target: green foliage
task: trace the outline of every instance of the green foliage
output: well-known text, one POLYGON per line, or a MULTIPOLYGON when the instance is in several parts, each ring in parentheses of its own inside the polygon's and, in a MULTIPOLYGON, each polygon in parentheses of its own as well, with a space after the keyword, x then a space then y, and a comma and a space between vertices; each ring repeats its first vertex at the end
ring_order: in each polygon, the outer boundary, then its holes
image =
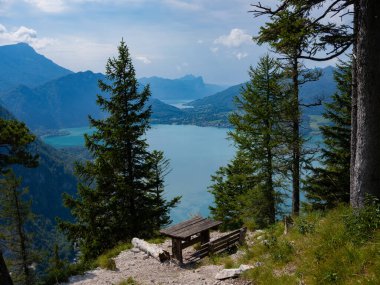
POLYGON ((121 281, 118 283, 116 284, 119 285, 138 285, 140 284, 131 277, 128 277, 128 279, 121 281))
POLYGON ((27 127, 22 123, 15 120, 7 120, 0 117, 0 171, 2 172, 4 168, 6 168, 14 164, 20 164, 26 167, 35 167, 38 165, 37 160, 38 156, 31 154, 28 148, 33 141, 35 140, 35 136, 31 134, 27 127))
POLYGON ((133 247, 132 246, 131 243, 122 243, 107 251, 98 257, 95 261, 95 266, 98 266, 105 269, 112 270, 116 270, 116 266, 115 262, 113 258, 120 254, 121 252, 129 249, 133 247))
POLYGON ((353 242, 360 243, 364 243, 373 237, 375 230, 380 228, 380 200, 375 197, 367 197, 366 202, 366 207, 359 209, 355 210, 352 214, 348 215, 345 221, 346 229, 353 242))
POLYGON ((67 235, 70 240, 79 244, 81 254, 85 260, 95 258, 108 249, 112 248, 121 241, 129 240, 134 236, 149 237, 164 224, 169 222, 168 211, 177 204, 179 197, 166 203, 163 198, 163 175, 166 170, 160 169, 167 164, 161 152, 149 153, 145 135, 149 127, 151 108, 146 105, 151 92, 148 85, 140 92, 130 54, 125 42, 121 41, 118 51, 118 57, 109 59, 106 66, 106 81, 99 80, 99 88, 110 95, 110 99, 97 95, 97 102, 101 109, 109 114, 105 119, 96 120, 90 117, 90 125, 96 130, 92 135, 85 135, 85 143, 94 159, 83 163, 77 163, 76 172, 80 180, 77 197, 65 196, 65 204, 71 211, 75 219, 74 223, 60 221, 60 227, 67 235))
POLYGON ((33 215, 31 211, 31 201, 25 198, 28 192, 27 188, 20 189, 21 179, 17 178, 12 171, 7 171, 0 180, 0 222, 1 226, 0 233, 0 241, 4 242, 9 254, 8 260, 10 264, 11 271, 15 273, 12 280, 17 284, 18 283, 29 285, 34 283, 34 273, 30 266, 39 259, 33 247, 33 236, 30 230, 33 220, 33 215))
POLYGON ((161 151, 153 150, 148 157, 147 163, 149 164, 151 170, 149 180, 150 185, 151 207, 151 214, 152 226, 151 230, 156 231, 172 222, 170 219, 170 209, 175 207, 180 201, 181 197, 179 196, 174 197, 173 199, 167 202, 163 197, 164 193, 164 180, 166 175, 170 173, 170 164, 169 160, 165 158, 164 153, 161 151))
POLYGON ((321 158, 320 162, 321 166, 312 168, 312 172, 306 179, 304 190, 308 193, 306 195, 310 203, 310 207, 316 209, 331 208, 342 202, 349 203, 350 181, 350 152, 351 130, 351 96, 352 90, 351 63, 345 63, 341 62, 335 72, 335 79, 337 83, 338 92, 333 95, 331 103, 325 103, 326 112, 322 116, 331 122, 329 124, 320 127, 323 138, 323 145, 321 158))
POLYGON ((293 284, 297 283, 312 284, 377 284, 380 280, 380 226, 379 206, 378 202, 374 202, 358 212, 343 205, 326 213, 314 212, 294 220, 294 225, 287 235, 283 235, 283 227, 282 223, 277 224, 266 231, 263 241, 255 242, 253 246, 247 248, 246 254, 237 263, 253 263, 260 261, 263 265, 245 273, 246 278, 251 279, 257 284, 293 284))
POLYGON ((245 223, 259 227, 264 227, 274 223, 279 194, 276 190, 283 185, 281 178, 286 174, 286 166, 282 163, 286 152, 286 137, 288 128, 283 122, 288 109, 288 103, 283 84, 284 77, 279 63, 268 56, 264 56, 255 69, 251 67, 249 73, 251 79, 241 91, 241 97, 236 98, 237 111, 230 116, 230 122, 236 128, 228 134, 233 140, 238 150, 234 160, 225 167, 221 167, 212 178, 214 184, 210 187, 210 191, 215 197, 215 206, 210 207, 211 213, 216 219, 223 220, 223 229, 234 229, 245 223))

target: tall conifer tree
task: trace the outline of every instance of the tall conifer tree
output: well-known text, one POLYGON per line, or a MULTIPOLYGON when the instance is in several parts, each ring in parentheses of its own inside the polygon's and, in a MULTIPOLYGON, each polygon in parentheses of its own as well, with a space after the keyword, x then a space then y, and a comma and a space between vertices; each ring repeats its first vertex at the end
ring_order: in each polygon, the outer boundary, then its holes
MULTIPOLYGON (((28 149, 29 145, 35 140, 35 137, 23 123, 10 118, 1 117, 0 120, 0 176, 3 176, 8 171, 10 166, 17 164, 27 167, 36 167, 38 164, 38 156, 30 153, 28 149)), ((3 257, 3 252, 0 247, 0 283, 6 285, 11 285, 13 284, 3 257)), ((0 199, 0 205, 6 202, 0 199)))
MULTIPOLYGON (((288 74, 289 84, 291 108, 289 119, 292 129, 292 133, 289 137, 290 147, 292 154, 290 160, 291 164, 292 182, 292 214, 299 215, 300 205, 301 177, 302 170, 301 166, 304 156, 304 139, 301 134, 302 116, 302 107, 309 107, 315 105, 320 105, 320 103, 310 104, 306 105, 301 102, 299 94, 301 85, 311 81, 317 80, 321 74, 319 70, 312 71, 305 69, 301 61, 303 49, 308 46, 309 35, 314 32, 314 26, 309 26, 309 20, 304 13, 294 11, 290 9, 284 9, 275 14, 271 15, 270 21, 260 28, 259 35, 254 39, 260 44, 268 43, 286 62, 286 70, 288 74)), ((263 15, 261 4, 258 4, 259 10, 253 11, 258 15, 263 15)))
MULTIPOLYGON (((109 99, 98 95, 97 102, 101 109, 109 114, 107 118, 98 120, 90 117, 90 126, 94 128, 94 133, 90 135, 85 135, 85 143, 95 160, 77 165, 76 172, 80 180, 77 198, 65 195, 65 204, 70 208, 75 219, 74 223, 60 222, 60 226, 72 241, 78 241, 82 255, 86 259, 96 257, 103 251, 115 245, 119 242, 137 236, 143 237, 151 235, 154 231, 152 219, 156 208, 151 194, 152 186, 150 182, 152 167, 145 135, 149 127, 151 108, 146 105, 150 94, 149 86, 145 86, 140 93, 129 50, 122 40, 118 48, 118 57, 109 59, 106 66, 107 81, 99 81, 99 86, 102 91, 110 95, 109 99)), ((165 215, 166 211, 159 214, 165 215)))
POLYGON ((331 208, 342 202, 348 203, 350 198, 350 151, 351 129, 351 107, 352 81, 351 64, 341 62, 334 74, 335 81, 337 82, 338 92, 332 96, 332 102, 324 104, 326 110, 323 116, 331 122, 320 128, 323 138, 324 146, 322 150, 321 166, 312 169, 312 174, 306 179, 305 188, 309 200, 314 208, 331 208))
POLYGON ((17 179, 15 175, 11 170, 4 175, 4 178, 0 179, 0 199, 1 203, 0 208, 0 220, 1 228, 0 232, 10 254, 9 258, 13 274, 13 281, 17 284, 21 284, 30 285, 34 283, 33 277, 34 273, 31 267, 32 263, 36 260, 36 256, 32 248, 32 239, 31 234, 28 230, 30 227, 33 220, 33 216, 31 210, 31 201, 24 198, 29 189, 25 188, 21 189, 21 179, 17 179))
MULTIPOLYGON (((287 113, 289 102, 283 83, 284 79, 282 70, 279 64, 275 59, 266 56, 261 58, 256 69, 251 68, 249 73, 251 79, 242 90, 241 97, 235 98, 238 110, 230 116, 230 122, 236 128, 228 134, 233 140, 238 150, 238 154, 235 160, 226 168, 221 168, 214 178, 215 183, 211 188, 211 193, 214 194, 216 207, 210 209, 218 217, 225 215, 231 217, 230 211, 236 211, 258 227, 265 227, 275 222, 276 210, 276 190, 280 182, 278 178, 286 173, 286 167, 281 163, 286 155, 286 138, 289 134, 289 128, 283 123, 287 113), (231 208, 225 207, 224 214, 218 207, 222 206, 229 192, 238 192, 238 198, 243 204, 230 204, 231 208), (234 170, 245 165, 244 170, 241 174, 246 177, 238 179, 239 171, 234 170)), ((235 218, 231 218, 232 223, 240 222, 235 218)))

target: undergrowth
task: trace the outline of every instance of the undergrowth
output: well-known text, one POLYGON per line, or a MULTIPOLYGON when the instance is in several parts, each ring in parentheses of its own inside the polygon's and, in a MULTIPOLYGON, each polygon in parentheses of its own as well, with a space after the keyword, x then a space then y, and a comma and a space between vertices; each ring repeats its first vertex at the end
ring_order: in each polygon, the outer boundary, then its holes
POLYGON ((115 262, 113 258, 120 254, 121 252, 129 249, 132 248, 132 247, 131 243, 121 243, 115 247, 110 250, 107 251, 103 254, 99 256, 96 260, 94 265, 108 270, 116 270, 116 266, 115 262))
POLYGON ((379 204, 374 203, 362 210, 353 210, 346 206, 341 206, 328 212, 315 212, 295 218, 293 226, 287 235, 283 235, 284 229, 283 223, 278 223, 267 230, 261 240, 255 240, 253 245, 245 248, 245 255, 234 265, 245 264, 253 264, 261 261, 261 266, 246 272, 245 277, 251 280, 256 284, 294 284, 298 283, 311 284, 380 284, 380 208, 379 204))

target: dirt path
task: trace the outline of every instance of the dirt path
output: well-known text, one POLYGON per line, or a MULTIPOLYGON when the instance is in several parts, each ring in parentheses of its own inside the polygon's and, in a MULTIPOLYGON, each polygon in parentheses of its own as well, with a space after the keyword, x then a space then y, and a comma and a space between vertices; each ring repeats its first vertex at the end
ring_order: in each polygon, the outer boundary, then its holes
MULTIPOLYGON (((120 253, 115 259, 117 270, 113 271, 102 269, 98 269, 88 272, 84 275, 71 277, 68 284, 73 285, 107 285, 116 284, 131 277, 142 285, 153 284, 204 285, 223 285, 232 284, 236 285, 251 284, 239 279, 234 279, 222 281, 215 280, 215 275, 224 267, 217 265, 208 265, 196 267, 190 266, 180 267, 173 261, 162 263, 135 248, 120 253)), ((170 241, 167 241, 160 246, 170 251, 170 241)))

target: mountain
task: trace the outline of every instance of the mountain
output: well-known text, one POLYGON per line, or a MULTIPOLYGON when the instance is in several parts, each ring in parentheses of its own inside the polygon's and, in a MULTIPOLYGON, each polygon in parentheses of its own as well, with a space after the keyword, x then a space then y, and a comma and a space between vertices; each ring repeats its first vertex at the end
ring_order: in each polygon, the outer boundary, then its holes
POLYGON ((202 76, 196 77, 192 75, 187 75, 183 77, 178 79, 168 79, 157 77, 142 78, 138 81, 143 85, 150 85, 152 93, 152 97, 162 100, 192 100, 204 97, 215 93, 224 89, 224 87, 216 85, 204 83, 202 76))
MULTIPOLYGON (((188 109, 183 109, 186 111, 187 115, 192 117, 194 121, 200 121, 196 124, 205 125, 203 124, 229 127, 228 116, 230 112, 236 110, 236 107, 233 99, 239 95, 244 84, 239 84, 210 96, 187 103, 186 105, 194 108, 188 109)), ((300 91, 300 102, 305 105, 315 103, 320 99, 324 102, 329 102, 332 94, 336 91, 336 84, 333 77, 334 68, 330 66, 320 70, 323 72, 319 81, 309 82, 301 86, 300 91)), ((306 121, 309 118, 305 115, 321 115, 324 110, 323 105, 319 106, 309 108, 305 107, 303 109, 306 121)))
POLYGON ((22 43, 0 46, 0 92, 8 91, 16 87, 21 84, 32 88, 45 83, 49 81, 72 73, 71 71, 56 64, 54 62, 39 54, 31 47, 28 44, 22 43))
POLYGON ((210 96, 187 103, 186 105, 194 107, 194 109, 199 110, 203 110, 210 109, 214 110, 218 112, 228 112, 236 109, 233 98, 239 95, 240 91, 244 84, 239 84, 228 88, 222 91, 210 96))
MULTIPOLYGON (((45 144, 41 141, 37 139, 30 147, 31 152, 39 155, 39 167, 30 169, 20 166, 15 166, 14 170, 17 176, 23 177, 23 186, 29 187, 29 194, 33 202, 32 206, 34 213, 41 215, 48 218, 52 221, 58 216, 65 219, 70 218, 70 212, 63 206, 62 199, 62 193, 66 192, 72 195, 76 193, 76 187, 77 181, 73 174, 71 169, 67 168, 67 161, 71 158, 67 155, 45 144)), ((14 119, 14 116, 6 109, 0 105, 0 118, 9 119, 14 119)))
MULTIPOLYGON (((33 130, 59 129, 62 128, 79 127, 88 125, 88 115, 97 118, 103 117, 104 115, 96 103, 96 94, 101 94, 98 84, 98 80, 107 80, 103 74, 86 71, 71 74, 49 82, 33 89, 26 86, 22 85, 0 96, 3 103, 19 120, 23 121, 33 130)), ((156 123, 171 123, 178 117, 182 116, 183 112, 179 109, 170 105, 164 103, 152 97, 148 103, 152 105, 152 121, 156 123)))

